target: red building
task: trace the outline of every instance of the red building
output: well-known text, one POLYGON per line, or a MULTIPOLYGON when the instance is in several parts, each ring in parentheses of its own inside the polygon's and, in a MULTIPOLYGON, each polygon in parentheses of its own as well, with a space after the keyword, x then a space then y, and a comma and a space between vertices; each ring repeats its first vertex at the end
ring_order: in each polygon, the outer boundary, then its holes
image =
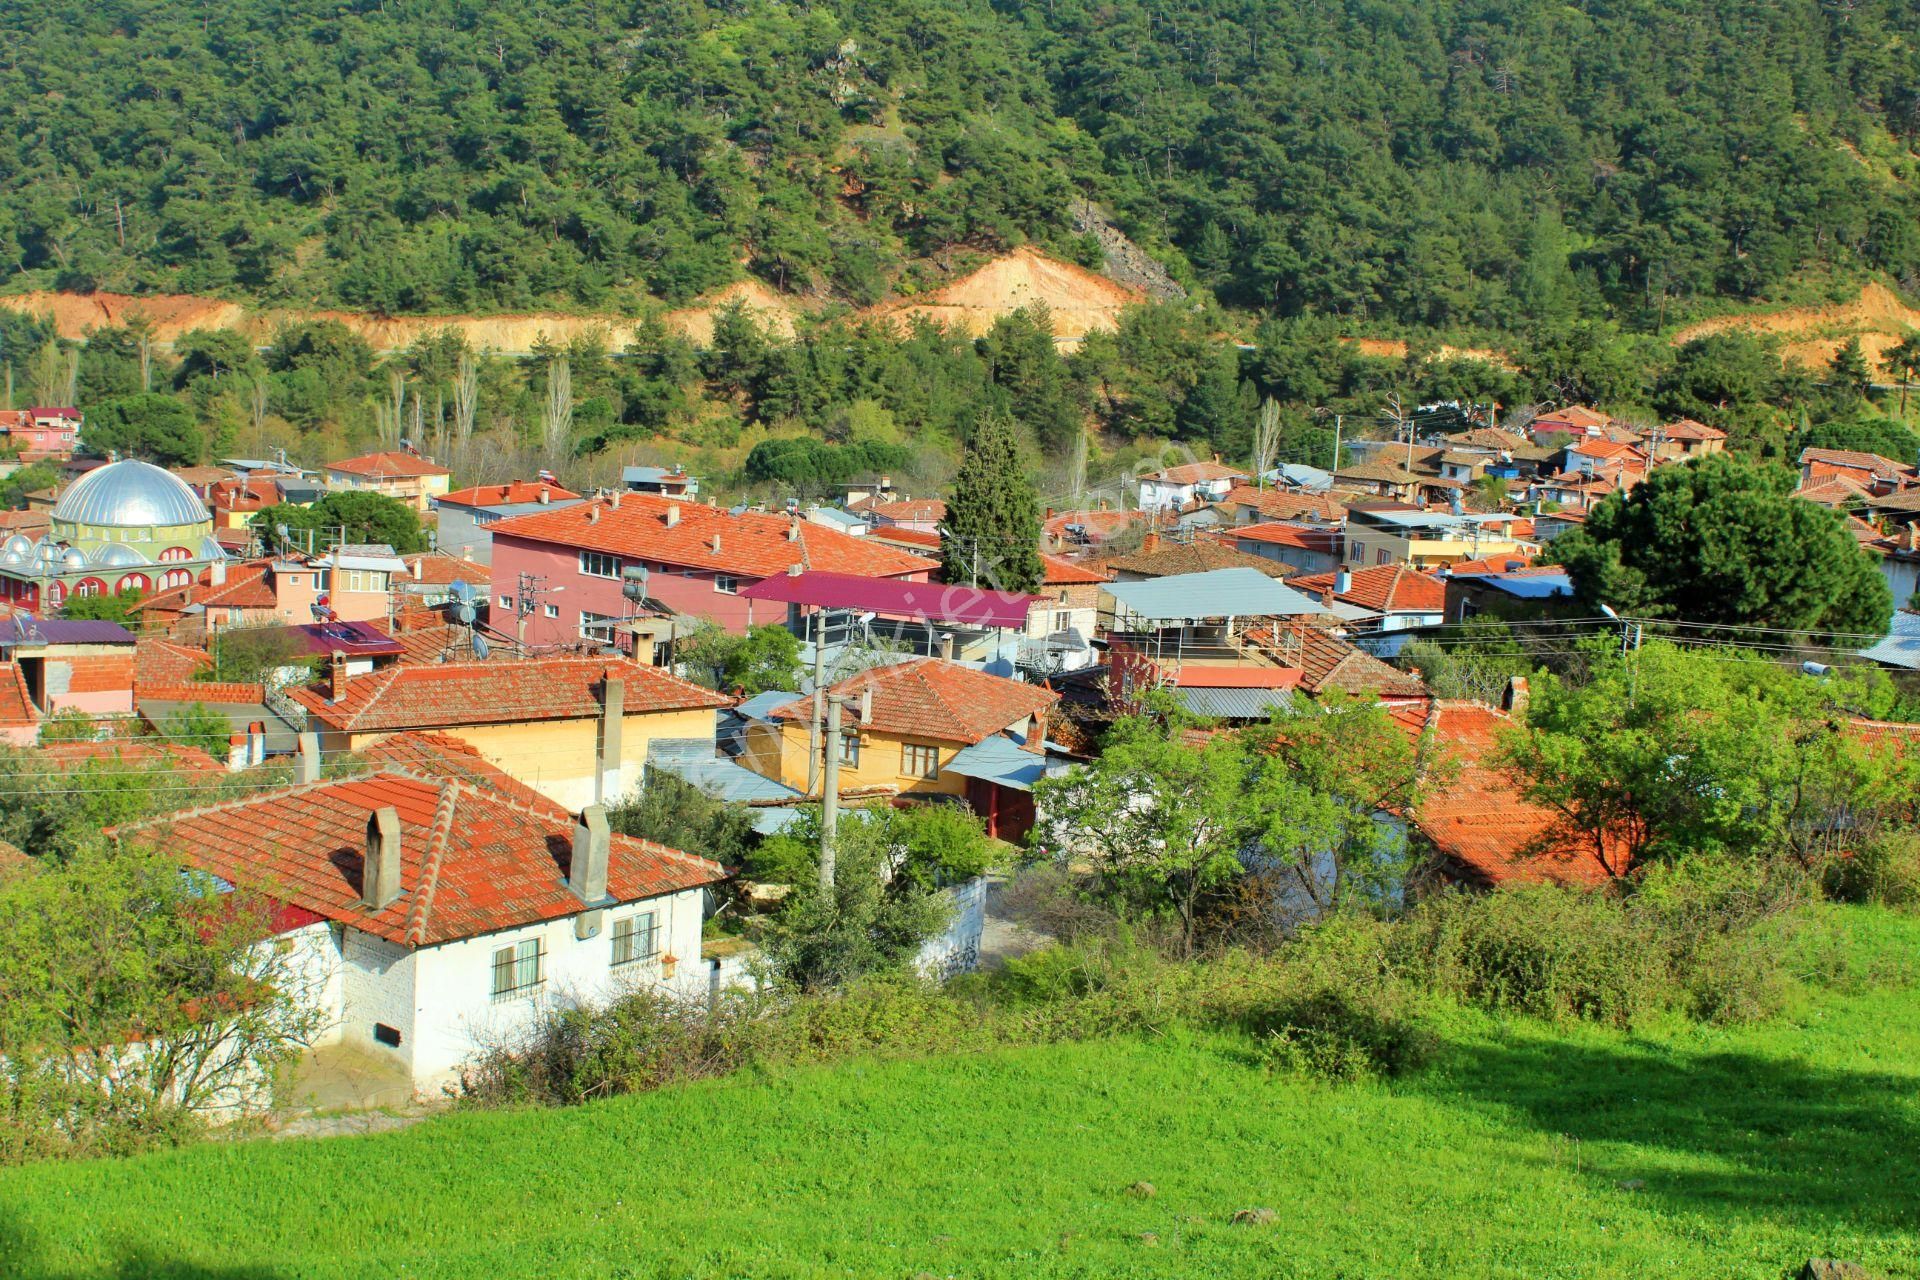
POLYGON ((493 623, 505 632, 524 622, 526 643, 541 647, 610 637, 613 625, 636 614, 636 597, 673 612, 711 620, 736 633, 755 623, 782 623, 787 613, 783 604, 755 605, 738 594, 744 587, 793 570, 814 570, 876 578, 926 582, 937 561, 782 515, 729 511, 693 502, 624 492, 491 524, 493 623))

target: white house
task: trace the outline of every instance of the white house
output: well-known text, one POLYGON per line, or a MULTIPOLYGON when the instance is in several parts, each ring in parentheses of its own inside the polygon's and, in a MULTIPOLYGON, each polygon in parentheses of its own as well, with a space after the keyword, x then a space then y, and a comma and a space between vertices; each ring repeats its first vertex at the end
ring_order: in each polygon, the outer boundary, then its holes
POLYGON ((641 984, 700 999, 710 983, 700 957, 705 889, 727 875, 717 862, 609 832, 604 808, 592 806, 576 816, 508 778, 461 744, 437 735, 402 735, 375 748, 370 774, 291 787, 120 829, 119 838, 151 839, 224 882, 258 888, 280 901, 279 936, 304 957, 304 989, 325 1017, 316 1045, 345 1042, 396 1062, 423 1094, 451 1083, 474 1055, 525 1030, 545 1003, 602 999, 641 984))
POLYGON ((1198 503, 1203 504, 1223 501, 1236 485, 1248 484, 1248 473, 1213 461, 1200 461, 1177 466, 1141 476, 1139 482, 1139 508, 1144 511, 1182 510, 1198 503))

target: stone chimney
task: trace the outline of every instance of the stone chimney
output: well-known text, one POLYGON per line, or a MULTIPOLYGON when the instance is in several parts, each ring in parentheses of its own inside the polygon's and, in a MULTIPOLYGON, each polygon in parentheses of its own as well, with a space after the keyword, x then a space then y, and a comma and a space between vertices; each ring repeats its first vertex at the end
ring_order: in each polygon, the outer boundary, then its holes
POLYGON ((597 503, 590 503, 586 515, 587 522, 590 524, 598 524, 601 514, 600 508, 597 503))
POLYGON ((305 785, 320 781, 322 760, 318 734, 311 731, 299 733, 298 745, 299 781, 305 785))
POLYGON ((954 654, 954 636, 950 632, 941 634, 939 641, 939 657, 946 661, 952 661, 954 654))
POLYGON ((381 910, 401 895, 401 824, 396 808, 386 805, 369 815, 363 859, 362 882, 362 902, 371 911, 381 910))
POLYGON ((1345 595, 1352 589, 1352 575, 1350 571, 1343 568, 1336 575, 1334 589, 1335 595, 1345 595))
POLYGON ((605 808, 596 804, 585 807, 574 830, 567 883, 569 891, 588 906, 600 904, 607 896, 610 853, 610 830, 605 808))
POLYGON ((329 656, 329 701, 337 702, 344 697, 350 679, 347 655, 341 651, 334 651, 329 656))
POLYGON ((619 509, 621 505, 624 490, 616 489, 611 492, 609 499, 609 505, 614 509, 619 509))
POLYGON ((1524 718, 1527 712, 1530 698, 1529 682, 1527 676, 1511 676, 1503 700, 1503 709, 1509 714, 1517 719, 1524 718))

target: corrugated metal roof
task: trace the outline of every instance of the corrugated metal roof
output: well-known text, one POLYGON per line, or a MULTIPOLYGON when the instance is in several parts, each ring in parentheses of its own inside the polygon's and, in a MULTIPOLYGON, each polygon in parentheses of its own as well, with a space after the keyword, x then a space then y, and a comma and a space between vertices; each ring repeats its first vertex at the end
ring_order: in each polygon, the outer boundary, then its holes
POLYGON ((1046 757, 1028 751, 1007 736, 995 735, 963 749, 942 767, 942 771, 989 782, 1016 790, 1031 790, 1032 784, 1046 774, 1046 757))
POLYGON ((1104 588, 1129 612, 1145 619, 1172 620, 1232 617, 1323 615, 1329 611, 1307 595, 1274 581, 1256 569, 1235 567, 1134 582, 1114 583, 1104 588))
POLYGON ((648 767, 667 773, 726 803, 746 804, 756 806, 750 810, 756 830, 765 835, 783 830, 800 816, 803 793, 738 764, 732 759, 715 755, 712 739, 690 739, 653 739, 648 745, 648 767))
POLYGON ((731 709, 733 713, 744 718, 766 720, 775 708, 788 704, 801 695, 793 691, 770 690, 746 699, 731 709))
POLYGON ((1210 718, 1233 719, 1265 719, 1276 711, 1292 711, 1296 706, 1292 690, 1276 688, 1236 688, 1175 686, 1169 690, 1177 702, 1190 713, 1210 718))
POLYGON ((14 614, 0 629, 0 646, 36 646, 44 644, 133 644, 136 640, 134 633, 118 623, 101 620, 63 619, 41 619, 29 614, 14 614))
POLYGON ((930 621, 1000 628, 1025 628, 1029 606, 1037 597, 1021 593, 1002 592, 951 584, 909 582, 822 571, 810 571, 795 575, 777 575, 739 591, 743 598, 802 604, 816 607, 857 609, 930 621))
POLYGON ((1871 647, 1858 651, 1858 655, 1885 665, 1920 671, 1920 614, 1898 611, 1893 615, 1888 636, 1871 647))
POLYGON ((1528 573, 1519 575, 1460 575, 1459 580, 1483 585, 1519 599, 1537 600, 1573 595, 1573 587, 1569 575, 1562 573, 1540 574, 1528 573))

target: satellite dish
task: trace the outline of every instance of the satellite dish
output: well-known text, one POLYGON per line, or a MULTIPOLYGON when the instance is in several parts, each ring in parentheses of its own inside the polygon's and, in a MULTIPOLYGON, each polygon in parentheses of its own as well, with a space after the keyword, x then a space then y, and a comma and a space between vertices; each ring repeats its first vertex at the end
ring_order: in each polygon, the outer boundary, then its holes
POLYGON ((478 659, 485 660, 489 657, 490 651, 488 644, 484 637, 476 633, 472 636, 471 645, 474 656, 478 659))

